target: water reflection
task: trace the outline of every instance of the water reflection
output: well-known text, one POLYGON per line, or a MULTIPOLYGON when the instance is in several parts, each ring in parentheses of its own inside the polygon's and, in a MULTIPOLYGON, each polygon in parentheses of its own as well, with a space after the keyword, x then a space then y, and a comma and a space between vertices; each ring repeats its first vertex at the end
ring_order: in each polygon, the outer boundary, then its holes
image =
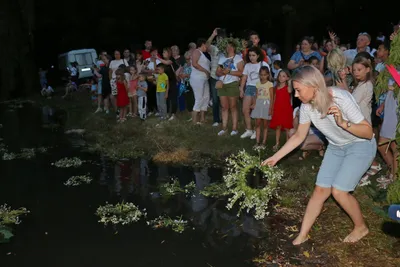
POLYGON ((213 168, 200 168, 174 167, 166 165, 157 165, 145 159, 131 160, 120 160, 113 164, 103 156, 101 158, 101 172, 99 181, 101 185, 106 185, 120 201, 128 201, 133 199, 140 202, 139 206, 147 208, 150 217, 157 217, 161 215, 166 215, 172 217, 183 215, 185 219, 189 220, 194 228, 198 231, 205 233, 205 242, 214 248, 219 250, 226 246, 230 246, 236 237, 241 236, 249 236, 258 238, 263 235, 262 229, 259 223, 254 217, 249 214, 244 214, 238 217, 234 211, 228 211, 225 206, 226 204, 226 199, 215 199, 206 197, 199 192, 213 182, 220 181, 222 176, 222 170, 213 168), (190 195, 180 194, 167 199, 162 196, 158 189, 160 184, 166 183, 170 182, 172 177, 178 179, 181 186, 183 187, 191 182, 195 182, 195 189, 190 195))

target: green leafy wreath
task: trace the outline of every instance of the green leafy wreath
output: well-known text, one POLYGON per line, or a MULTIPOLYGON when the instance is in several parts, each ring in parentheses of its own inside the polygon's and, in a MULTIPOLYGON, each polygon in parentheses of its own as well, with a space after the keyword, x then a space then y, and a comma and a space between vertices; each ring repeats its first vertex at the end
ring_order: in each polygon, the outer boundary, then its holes
POLYGON ((283 176, 283 171, 275 167, 261 166, 261 162, 259 157, 250 155, 243 150, 236 155, 234 155, 226 159, 228 166, 228 172, 224 177, 224 181, 230 195, 232 195, 229 199, 226 207, 228 210, 232 209, 235 203, 239 201, 239 210, 237 215, 239 216, 242 210, 244 209, 248 212, 254 208, 254 216, 257 220, 262 219, 270 213, 267 211, 269 202, 273 196, 276 196, 278 185, 283 176), (260 189, 252 188, 247 185, 247 175, 252 171, 260 171, 263 176, 268 179, 266 186, 260 189))
POLYGON ((226 55, 226 48, 229 43, 233 43, 235 46, 236 47, 235 52, 237 54, 242 52, 245 48, 244 44, 244 40, 238 38, 230 37, 224 37, 226 38, 221 38, 217 40, 216 47, 217 45, 218 50, 226 55))

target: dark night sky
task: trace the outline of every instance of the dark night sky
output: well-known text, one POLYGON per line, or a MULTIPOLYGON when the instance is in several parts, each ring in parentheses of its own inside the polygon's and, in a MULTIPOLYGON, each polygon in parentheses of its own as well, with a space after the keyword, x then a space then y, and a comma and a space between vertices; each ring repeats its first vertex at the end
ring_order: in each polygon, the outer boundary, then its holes
POLYGON ((387 36, 392 29, 391 23, 399 21, 398 8, 391 8, 393 1, 385 1, 385 5, 379 5, 377 1, 375 5, 365 5, 366 1, 352 0, 267 1, 254 1, 236 2, 213 0, 194 1, 172 0, 167 1, 155 0, 147 0, 139 2, 127 0, 102 2, 90 0, 51 1, 37 0, 36 27, 35 36, 37 59, 39 64, 44 66, 56 63, 57 54, 74 49, 86 48, 105 49, 110 53, 113 49, 140 48, 146 38, 152 39, 154 45, 160 48, 177 44, 184 50, 190 41, 194 41, 199 37, 208 37, 216 26, 226 28, 230 32, 235 32, 234 36, 240 37, 245 30, 252 29, 260 33, 262 42, 274 42, 281 46, 286 42, 284 38, 286 20, 282 13, 282 6, 286 3, 291 3, 296 7, 295 26, 292 35, 295 42, 304 35, 314 35, 318 41, 327 36, 326 27, 332 27, 341 38, 343 42, 354 42, 359 32, 369 32, 374 39, 377 33, 382 30, 387 36))

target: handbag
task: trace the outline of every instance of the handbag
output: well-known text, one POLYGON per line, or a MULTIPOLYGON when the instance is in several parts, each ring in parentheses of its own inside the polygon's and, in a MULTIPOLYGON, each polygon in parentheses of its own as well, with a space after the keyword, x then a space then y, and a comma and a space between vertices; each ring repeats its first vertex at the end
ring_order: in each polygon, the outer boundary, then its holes
MULTIPOLYGON (((224 84, 223 82, 225 79, 227 75, 225 75, 222 81, 220 80, 217 81, 215 87, 217 89, 222 89, 224 84)), ((230 66, 234 61, 235 55, 231 60, 231 62, 227 65, 230 66)))

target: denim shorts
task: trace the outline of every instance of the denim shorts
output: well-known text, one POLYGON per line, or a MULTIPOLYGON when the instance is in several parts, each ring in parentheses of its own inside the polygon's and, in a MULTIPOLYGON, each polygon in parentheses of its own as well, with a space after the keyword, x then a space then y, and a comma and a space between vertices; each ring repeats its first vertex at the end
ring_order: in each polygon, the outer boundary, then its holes
POLYGON ((247 96, 256 97, 257 91, 256 86, 248 85, 247 85, 245 89, 245 96, 247 96))
POLYGON ((325 188, 329 188, 333 187, 341 191, 349 192, 354 191, 360 180, 365 173, 370 167, 376 155, 377 147, 375 138, 372 139, 358 142, 354 142, 343 146, 338 146, 330 144, 328 146, 317 177, 316 185, 325 188))

